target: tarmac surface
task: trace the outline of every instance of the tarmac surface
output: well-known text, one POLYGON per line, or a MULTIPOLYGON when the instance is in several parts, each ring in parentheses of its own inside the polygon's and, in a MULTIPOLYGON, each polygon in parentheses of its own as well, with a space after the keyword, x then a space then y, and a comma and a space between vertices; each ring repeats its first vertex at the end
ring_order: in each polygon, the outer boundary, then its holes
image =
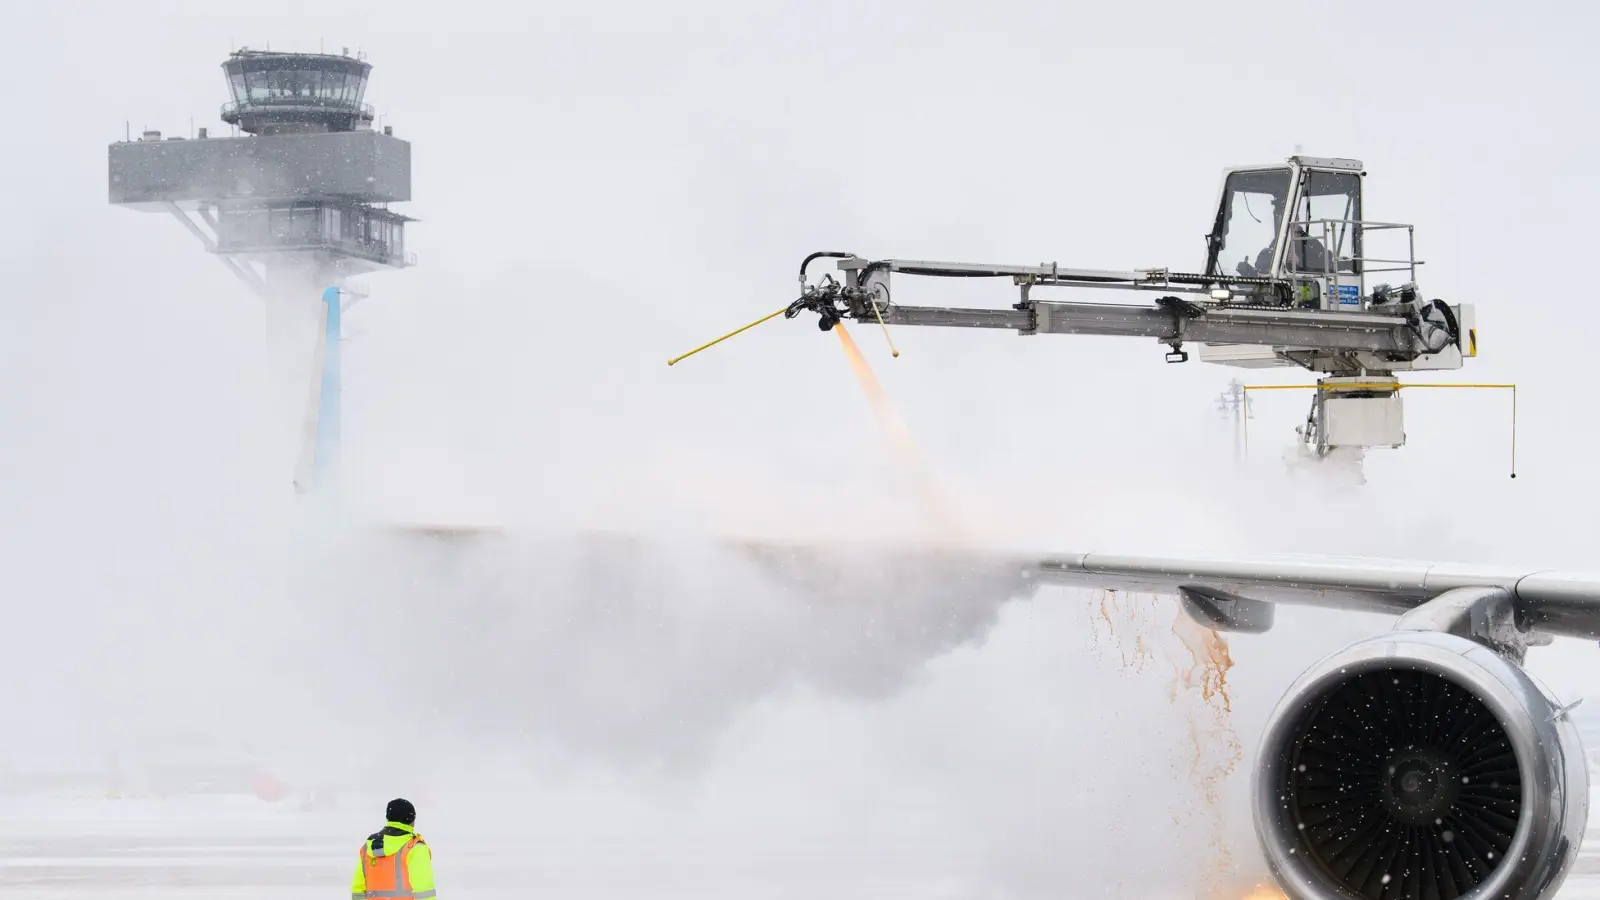
MULTIPOLYGON (((0 897, 76 900, 91 898, 252 900, 345 897, 362 830, 348 813, 310 813, 284 808, 262 815, 262 805, 246 797, 235 800, 156 804, 100 801, 10 804, 0 807, 0 897)), ((592 845, 565 848, 542 841, 538 848, 522 846, 510 835, 499 841, 476 836, 464 846, 447 845, 435 851, 441 898, 446 900, 558 895, 571 900, 594 898, 785 898, 948 900, 984 895, 982 889, 944 882, 936 872, 920 873, 900 860, 886 867, 899 870, 863 880, 859 869, 848 875, 830 871, 823 860, 755 860, 639 858, 620 847, 614 856, 592 845)), ((1557 897, 1563 900, 1600 900, 1600 823, 1592 823, 1586 848, 1557 897)))
MULTIPOLYGON (((304 812, 289 802, 270 806, 248 797, 176 801, 30 800, 19 804, 0 796, 0 897, 77 900, 90 898, 248 900, 346 897, 359 843, 378 824, 352 811, 304 812)), ((807 855, 803 848, 784 848, 762 859, 728 859, 714 847, 698 858, 652 853, 636 844, 598 847, 592 838, 540 838, 532 845, 515 833, 466 835, 443 826, 435 835, 435 867, 443 900, 504 900, 508 897, 619 898, 782 900, 914 898, 928 900, 973 896, 970 891, 922 871, 916 859, 884 860, 882 868, 899 870, 864 880, 859 872, 831 871, 827 860, 807 855)), ((358 806, 364 813, 383 805, 376 799, 358 806)))

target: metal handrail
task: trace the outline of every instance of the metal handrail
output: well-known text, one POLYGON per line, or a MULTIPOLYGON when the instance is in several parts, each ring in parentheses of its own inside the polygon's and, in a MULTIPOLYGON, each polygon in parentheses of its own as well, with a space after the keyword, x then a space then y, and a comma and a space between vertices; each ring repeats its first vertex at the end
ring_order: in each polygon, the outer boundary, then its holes
POLYGON ((346 101, 312 97, 287 96, 260 100, 231 101, 221 106, 221 118, 227 120, 229 116, 256 109, 276 111, 290 109, 309 109, 353 114, 365 119, 372 119, 375 114, 374 106, 369 103, 351 103, 346 101))
POLYGON ((415 252, 394 252, 385 247, 341 238, 300 239, 293 242, 271 243, 262 243, 249 237, 239 237, 231 240, 222 240, 215 243, 210 251, 222 255, 245 253, 285 253, 327 250, 339 251, 361 258, 390 265, 399 264, 404 267, 413 267, 418 264, 415 252))
POLYGON ((1301 225, 1318 224, 1325 223, 1330 224, 1359 225, 1365 230, 1373 230, 1407 228, 1415 228, 1414 224, 1380 222, 1368 220, 1337 219, 1331 218, 1317 218, 1302 220, 1292 220, 1290 224, 1301 225))
MULTIPOLYGON (((1416 280, 1416 268, 1425 262, 1416 259, 1415 248, 1415 226, 1411 224, 1376 222, 1346 219, 1318 218, 1319 219, 1291 220, 1288 224, 1292 227, 1299 227, 1306 236, 1302 238, 1290 238, 1294 241, 1312 240, 1311 226, 1320 225, 1322 239, 1325 245, 1332 247, 1334 227, 1342 225, 1360 228, 1363 232, 1390 229, 1405 229, 1408 233, 1408 260, 1341 256, 1328 260, 1334 264, 1359 263, 1362 274, 1385 272, 1407 271, 1412 282, 1416 280), (1398 268, 1373 268, 1366 266, 1368 262, 1394 265, 1398 268)), ((1336 274, 1332 268, 1325 268, 1324 275, 1336 274)))

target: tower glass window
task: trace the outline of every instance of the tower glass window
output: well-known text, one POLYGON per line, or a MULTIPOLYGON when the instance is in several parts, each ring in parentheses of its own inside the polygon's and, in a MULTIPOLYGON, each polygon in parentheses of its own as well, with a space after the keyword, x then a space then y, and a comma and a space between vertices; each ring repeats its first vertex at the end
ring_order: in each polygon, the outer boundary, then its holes
POLYGON ((222 118, 247 132, 260 135, 325 131, 349 131, 373 121, 372 108, 363 101, 370 65, 362 60, 337 55, 276 53, 244 50, 236 52, 223 64, 233 101, 224 107, 222 118))

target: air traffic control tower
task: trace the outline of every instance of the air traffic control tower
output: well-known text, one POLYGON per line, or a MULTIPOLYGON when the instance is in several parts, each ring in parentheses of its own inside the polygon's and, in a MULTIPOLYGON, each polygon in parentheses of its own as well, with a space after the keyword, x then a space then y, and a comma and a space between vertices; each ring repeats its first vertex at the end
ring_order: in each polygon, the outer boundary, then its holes
POLYGON ((260 293, 281 273, 329 285, 380 268, 403 268, 415 262, 404 246, 407 216, 391 211, 387 205, 411 200, 410 145, 388 132, 373 131, 373 108, 364 101, 371 65, 348 55, 303 54, 238 50, 223 65, 231 97, 220 117, 243 135, 211 138, 202 127, 195 138, 163 137, 157 130, 111 145, 109 155, 110 202, 114 204, 177 216, 228 267, 260 293))
POLYGON ((229 137, 212 137, 204 127, 188 139, 149 131, 109 147, 109 197, 112 204, 176 217, 203 245, 265 301, 274 378, 290 408, 278 431, 297 447, 296 482, 304 491, 312 464, 321 472, 337 438, 339 319, 348 277, 416 264, 404 241, 408 217, 389 209, 389 204, 411 200, 410 144, 373 127, 373 107, 364 100, 372 66, 359 56, 238 50, 222 63, 231 98, 221 109, 221 119, 234 129, 229 137), (314 399, 306 409, 307 388, 314 399))

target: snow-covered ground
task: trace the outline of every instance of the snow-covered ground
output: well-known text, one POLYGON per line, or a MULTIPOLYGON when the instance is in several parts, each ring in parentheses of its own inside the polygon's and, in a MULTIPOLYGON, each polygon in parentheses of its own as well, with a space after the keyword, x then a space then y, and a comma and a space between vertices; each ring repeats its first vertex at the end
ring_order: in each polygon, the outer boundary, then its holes
MULTIPOLYGON (((84 800, 9 804, 0 815, 0 895, 65 900, 109 896, 124 898, 303 898, 337 896, 346 889, 360 839, 376 825, 354 811, 306 812, 289 805, 267 805, 250 798, 213 798, 176 801, 84 800)), ((933 872, 923 875, 903 860, 887 860, 882 874, 862 880, 858 866, 843 875, 802 851, 731 860, 719 847, 706 847, 703 854, 653 854, 647 848, 597 845, 592 836, 531 839, 514 831, 436 841, 435 864, 443 897, 464 899, 518 896, 697 898, 905 897, 930 898, 968 895, 933 872)))
MULTIPOLYGON (((354 809, 307 811, 290 804, 264 804, 252 798, 218 797, 175 801, 89 799, 9 802, 0 813, 0 895, 58 900, 86 900, 91 897, 144 898, 304 898, 340 896, 350 874, 356 845, 373 823, 354 809)), ((937 858, 852 860, 842 869, 793 847, 732 859, 719 847, 707 846, 703 853, 652 853, 638 846, 606 846, 590 836, 529 836, 514 830, 495 834, 457 830, 450 841, 433 840, 442 897, 464 900, 544 895, 571 898, 829 898, 962 898, 989 895, 942 874, 937 858)), ((1564 900, 1600 900, 1600 816, 1592 817, 1588 847, 1558 896, 1564 900)))

